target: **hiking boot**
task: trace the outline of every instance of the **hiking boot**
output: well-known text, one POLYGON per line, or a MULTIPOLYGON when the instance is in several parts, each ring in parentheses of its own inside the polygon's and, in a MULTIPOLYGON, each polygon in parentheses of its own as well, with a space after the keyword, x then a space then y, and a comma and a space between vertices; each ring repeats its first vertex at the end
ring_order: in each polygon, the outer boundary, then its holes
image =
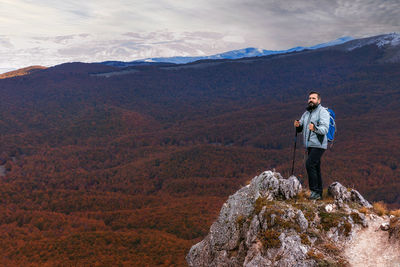
POLYGON ((318 193, 316 193, 314 199, 317 200, 322 200, 322 195, 318 193))
POLYGON ((311 191, 311 193, 309 197, 307 198, 309 199, 313 199, 315 197, 316 193, 317 192, 311 191))
POLYGON ((311 191, 311 193, 309 199, 312 200, 322 200, 322 195, 314 191, 311 191))

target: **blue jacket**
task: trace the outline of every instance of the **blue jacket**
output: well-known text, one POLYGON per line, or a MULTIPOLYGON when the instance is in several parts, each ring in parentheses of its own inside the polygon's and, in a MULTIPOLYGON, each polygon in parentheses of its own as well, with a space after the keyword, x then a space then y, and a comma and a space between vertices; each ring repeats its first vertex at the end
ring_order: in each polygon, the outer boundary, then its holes
POLYGON ((328 133, 329 127, 330 117, 329 113, 326 108, 319 104, 314 110, 304 112, 300 120, 300 126, 295 129, 299 132, 303 132, 303 143, 306 148, 311 147, 315 147, 320 148, 327 149, 327 143, 328 145, 326 134, 328 133), (314 131, 310 131, 308 127, 309 123, 314 123, 315 129, 314 131))

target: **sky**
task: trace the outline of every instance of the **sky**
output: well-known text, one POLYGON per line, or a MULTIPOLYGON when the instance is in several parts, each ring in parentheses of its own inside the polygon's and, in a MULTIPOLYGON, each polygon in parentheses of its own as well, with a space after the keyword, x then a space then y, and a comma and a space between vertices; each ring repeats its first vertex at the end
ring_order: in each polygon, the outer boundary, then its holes
POLYGON ((96 62, 110 60, 129 61, 153 57, 190 56, 204 56, 249 47, 253 47, 271 50, 283 50, 298 46, 309 46, 334 40, 340 37, 347 36, 358 38, 394 32, 400 33, 400 0, 292 0, 120 0, 0 0, 0 73, 10 70, 33 65, 50 66, 66 62, 96 62))

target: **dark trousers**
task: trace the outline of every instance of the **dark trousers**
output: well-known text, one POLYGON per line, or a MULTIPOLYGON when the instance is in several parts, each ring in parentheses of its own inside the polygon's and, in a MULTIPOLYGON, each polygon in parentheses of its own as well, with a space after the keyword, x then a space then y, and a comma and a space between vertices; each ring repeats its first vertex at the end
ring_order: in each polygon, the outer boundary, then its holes
POLYGON ((309 186, 310 190, 318 193, 322 195, 323 187, 320 167, 322 154, 325 152, 325 149, 312 147, 308 147, 310 148, 307 148, 308 156, 306 163, 306 167, 308 176, 309 186))

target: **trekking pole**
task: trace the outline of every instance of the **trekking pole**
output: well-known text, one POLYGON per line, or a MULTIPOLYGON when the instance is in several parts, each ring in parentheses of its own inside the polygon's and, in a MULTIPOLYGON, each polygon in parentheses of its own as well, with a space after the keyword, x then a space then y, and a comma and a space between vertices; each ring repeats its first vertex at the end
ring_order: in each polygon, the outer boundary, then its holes
POLYGON ((293 158, 292 166, 291 175, 295 174, 294 173, 294 170, 295 156, 297 141, 297 130, 296 128, 295 133, 294 145, 293 158))

